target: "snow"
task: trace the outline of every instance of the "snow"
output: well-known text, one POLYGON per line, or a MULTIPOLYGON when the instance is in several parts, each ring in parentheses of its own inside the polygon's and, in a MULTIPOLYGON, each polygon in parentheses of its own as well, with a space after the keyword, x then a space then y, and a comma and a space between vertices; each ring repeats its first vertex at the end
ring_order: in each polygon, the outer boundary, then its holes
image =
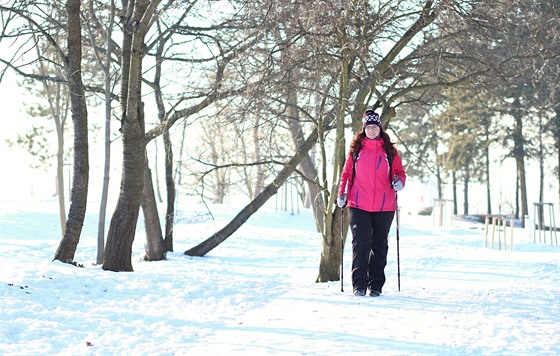
POLYGON ((381 297, 353 297, 350 281, 351 245, 346 243, 344 262, 344 293, 339 282, 316 283, 321 247, 321 235, 316 232, 311 211, 305 210, 292 214, 266 205, 231 237, 204 257, 186 257, 182 252, 204 240, 230 220, 238 210, 233 206, 211 205, 212 215, 182 207, 175 230, 175 251, 163 262, 143 262, 144 242, 142 214, 133 248, 133 273, 108 272, 95 265, 97 228, 96 205, 89 209, 76 257, 84 268, 51 261, 61 238, 55 198, 46 200, 2 202, 0 213, 0 292, 1 298, 0 355, 360 355, 539 354, 560 355, 560 248, 555 245, 534 243, 527 230, 514 228, 514 251, 484 248, 484 225, 455 220, 453 227, 432 227, 432 218, 401 213, 400 242, 401 289, 398 292, 395 229, 391 231, 387 281, 381 297))

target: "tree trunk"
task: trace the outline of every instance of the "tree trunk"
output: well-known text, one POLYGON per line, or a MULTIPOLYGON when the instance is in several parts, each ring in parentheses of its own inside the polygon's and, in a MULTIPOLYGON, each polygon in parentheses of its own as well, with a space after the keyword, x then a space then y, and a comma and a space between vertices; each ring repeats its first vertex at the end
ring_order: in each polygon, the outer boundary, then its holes
POLYGON ((67 0, 66 9, 68 16, 68 54, 66 66, 69 84, 72 118, 74 126, 74 177, 72 186, 71 203, 64 236, 56 252, 54 259, 67 263, 75 263, 73 261, 84 221, 87 204, 87 198, 89 175, 87 107, 81 73, 82 46, 80 11, 80 0, 67 0))
MULTIPOLYGON (((123 173, 121 179, 121 187, 116 209, 112 217, 108 233, 103 269, 114 271, 133 271, 131 260, 132 249, 143 191, 144 181, 145 144, 144 129, 143 117, 136 112, 143 109, 137 104, 128 105, 126 120, 122 127, 123 139, 123 173)), ((132 84, 129 94, 129 102, 139 100, 140 96, 134 93, 132 84)), ((140 63, 131 61, 131 68, 140 63)), ((138 75, 141 73, 135 71, 138 75)))
POLYGON ((144 216, 145 229, 146 233, 146 240, 144 261, 156 261, 163 260, 165 256, 163 245, 163 239, 157 206, 151 171, 146 157, 144 165, 144 184, 141 205, 144 216))
MULTIPOLYGON (((173 150, 168 127, 163 132, 163 138, 165 154, 165 170, 166 196, 165 234, 163 245, 164 245, 164 253, 174 251, 173 242, 173 230, 176 192, 173 174, 173 150)), ((158 111, 158 117, 160 122, 164 122, 166 118, 166 112, 161 85, 161 76, 163 59, 164 43, 167 41, 162 41, 158 47, 156 53, 156 70, 154 78, 154 94, 158 111)), ((156 221, 159 225, 159 220, 156 221)))
POLYGON ((454 214, 456 215, 458 214, 458 210, 457 187, 457 178, 455 170, 453 170, 452 173, 452 177, 453 205, 454 214))
POLYGON ((166 252, 171 252, 174 250, 173 243, 173 234, 175 206, 175 199, 176 195, 175 184, 173 177, 173 154, 172 145, 169 132, 166 130, 163 135, 165 148, 165 171, 167 195, 167 205, 165 221, 165 231, 164 248, 166 252))
MULTIPOLYGON (((50 83, 46 80, 41 80, 48 103, 51 115, 55 123, 57 139, 57 149, 56 158, 57 164, 56 168, 57 172, 56 179, 56 193, 58 197, 59 209, 59 215, 61 231, 61 236, 65 235, 67 219, 66 221, 66 197, 64 183, 64 136, 66 125, 66 120, 68 111, 69 97, 70 92, 68 86, 60 83, 50 83)), ((42 76, 48 76, 48 70, 44 65, 43 61, 39 61, 39 69, 42 76)), ((63 73, 59 70, 55 70, 58 75, 63 76, 63 73)), ((39 56, 39 47, 36 47, 39 56)))
POLYGON ((542 118, 543 117, 539 116, 539 120, 538 125, 539 123, 538 142, 539 143, 538 150, 539 174, 539 202, 544 202, 544 186, 545 182, 544 181, 545 176, 544 171, 544 157, 543 136, 544 132, 543 131, 543 127, 542 118))
MULTIPOLYGON (((213 201, 216 204, 223 204, 225 200, 226 186, 227 184, 225 178, 225 173, 221 170, 216 169, 214 172, 214 180, 215 178, 213 189, 214 198, 213 201)), ((218 153, 216 145, 218 144, 217 140, 213 140, 215 141, 210 143, 212 154, 212 162, 214 166, 219 166, 219 160, 220 154, 218 153)))
POLYGON ((124 32, 123 44, 123 86, 127 86, 127 90, 121 90, 121 94, 126 92, 126 106, 121 124, 123 147, 123 172, 121 178, 120 192, 115 212, 112 217, 108 233, 103 269, 114 271, 133 271, 131 260, 132 248, 143 190, 144 182, 144 170, 146 138, 141 97, 142 59, 143 55, 144 39, 152 16, 161 0, 155 0, 151 2, 143 0, 135 2, 135 8, 125 11, 133 17, 125 19, 127 28, 124 32), (132 43, 129 47, 130 51, 126 51, 128 43, 132 43), (129 53, 129 60, 126 59, 125 53, 129 53))
MULTIPOLYGON (((436 158, 436 162, 437 160, 436 167, 436 171, 437 187, 438 199, 443 199, 443 181, 441 177, 441 168, 440 163, 437 157, 436 158)), ((436 157, 437 155, 437 149, 436 152, 436 157)))
MULTIPOLYGON (((255 149, 255 158, 254 156, 256 162, 260 162, 262 157, 261 158, 260 139, 260 113, 257 113, 255 120, 255 124, 253 130, 253 142, 255 149)), ((258 195, 264 190, 264 186, 265 176, 262 165, 256 165, 256 176, 254 188, 254 193, 251 197, 252 199, 258 195)))
MULTIPOLYGON (((61 116, 63 116, 61 112, 62 109, 59 101, 57 101, 56 110, 54 114, 56 126, 57 138, 58 145, 57 146, 57 153, 56 157, 57 161, 57 188, 59 207, 59 214, 62 236, 65 235, 67 219, 66 218, 66 198, 64 186, 64 138, 65 124, 66 120, 61 116)), ((60 91, 59 84, 56 84, 57 91, 60 91)))
POLYGON ((111 1, 111 9, 106 38, 107 38, 107 50, 103 67, 104 77, 105 118, 104 143, 104 157, 103 178, 102 189, 99 213, 97 247, 97 257, 96 261, 99 266, 103 263, 105 250, 105 232, 106 214, 109 188, 110 174, 110 164, 111 152, 110 148, 111 144, 111 115, 112 111, 111 102, 111 75, 110 71, 111 65, 111 57, 113 52, 112 45, 112 35, 115 13, 114 1, 111 1))
POLYGON ((204 241, 189 250, 185 251, 185 255, 196 256, 203 256, 223 242, 229 237, 261 207, 265 204, 268 199, 277 193, 278 189, 283 185, 296 168, 301 161, 303 157, 313 146, 316 142, 318 136, 316 128, 298 149, 295 154, 279 173, 272 183, 271 183, 252 201, 239 212, 226 226, 204 241))
POLYGON ((158 145, 157 140, 154 140, 155 152, 154 156, 155 160, 154 166, 155 174, 155 187, 154 191, 157 192, 158 202, 162 203, 163 201, 161 194, 160 184, 159 179, 159 168, 158 170, 159 165, 158 161, 159 155, 158 145))
POLYGON ((348 209, 343 209, 335 208, 332 213, 327 215, 328 227, 327 225, 325 234, 331 238, 323 240, 321 255, 321 262, 319 268, 319 273, 316 282, 324 282, 340 280, 340 265, 342 260, 342 256, 349 224, 349 218, 348 209), (344 214, 344 225, 341 225, 341 214, 344 214))
MULTIPOLYGON (((551 122, 553 122, 552 128, 556 134, 552 136, 554 136, 556 151, 556 155, 558 160, 557 165, 557 176, 558 196, 558 200, 560 204, 560 105, 557 105, 555 111, 555 119, 551 122)), ((560 95, 560 89, 556 89, 557 96, 560 95)))
POLYGON ((486 182, 487 204, 487 214, 492 214, 491 197, 491 193, 490 160, 490 152, 488 143, 490 142, 489 137, 488 126, 485 127, 486 135, 486 146, 484 151, 485 153, 485 170, 486 182))
MULTIPOLYGON (((346 48, 342 53, 339 96, 340 105, 336 123, 336 142, 333 167, 333 178, 329 196, 324 199, 325 205, 324 209, 330 213, 325 216, 324 222, 325 222, 320 262, 319 267, 319 272, 316 282, 326 282, 340 280, 340 268, 341 254, 344 248, 345 237, 344 228, 338 221, 336 217, 341 215, 337 211, 335 204, 338 194, 338 185, 345 162, 346 156, 346 146, 344 134, 345 126, 344 121, 348 107, 349 80, 350 78, 350 62, 349 55, 346 48)), ((324 148, 324 143, 322 139, 324 136, 321 131, 320 142, 324 148)))
MULTIPOLYGON (((521 209, 520 214, 517 214, 516 218, 523 217, 528 214, 528 202, 526 182, 525 159, 526 152, 525 154, 523 131, 523 115, 519 110, 515 110, 513 114, 515 121, 515 127, 514 142, 515 140, 514 155, 517 166, 517 175, 519 184, 521 209)), ((517 99, 514 103, 518 109, 520 105, 517 99)), ((524 226, 524 219, 521 219, 522 228, 524 226)))
POLYGON ((64 167, 62 156, 57 153, 57 167, 56 186, 58 199, 59 211, 59 217, 61 228, 62 237, 65 233, 67 220, 66 219, 66 205, 65 207, 66 198, 64 186, 64 175, 63 171, 64 167))
POLYGON ((515 179, 516 183, 515 188, 515 209, 514 214, 516 218, 519 217, 520 209, 520 205, 519 200, 520 202, 520 196, 519 192, 520 190, 519 177, 519 173, 520 172, 516 171, 515 179))
MULTIPOLYGON (((543 140, 543 132, 542 117, 539 116, 539 120, 538 125, 539 125, 538 136, 538 147, 537 156, 539 164, 539 189, 538 202, 544 202, 544 163, 543 140)), ((544 205, 538 205, 537 210, 537 216, 535 221, 538 226, 545 226, 544 215, 544 205)), ((524 215, 520 218, 522 218, 526 215, 524 215)))
MULTIPOLYGON (((312 204, 311 205, 314 213, 317 230, 323 233, 324 221, 324 203, 319 183, 319 174, 309 154, 305 154, 300 164, 300 167, 306 179, 312 204)), ((288 100, 289 104, 288 111, 288 126, 294 142, 297 147, 301 145, 304 139, 304 134, 295 107, 297 106, 295 95, 289 95, 288 100)), ((295 90, 290 92, 296 93, 295 90)))
POLYGON ((463 196, 464 202, 463 201, 464 208, 464 215, 468 215, 469 213, 469 193, 470 173, 470 166, 468 163, 465 168, 464 185, 464 198, 463 196))

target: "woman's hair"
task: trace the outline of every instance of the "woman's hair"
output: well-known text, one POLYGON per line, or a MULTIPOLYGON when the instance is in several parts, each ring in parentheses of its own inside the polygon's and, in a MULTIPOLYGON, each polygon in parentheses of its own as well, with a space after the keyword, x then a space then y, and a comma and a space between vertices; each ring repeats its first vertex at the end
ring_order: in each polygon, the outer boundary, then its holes
MULTIPOLYGON (((354 158, 356 153, 360 151, 362 147, 362 142, 366 137, 365 130, 363 129, 356 134, 352 140, 350 147, 350 153, 354 158)), ((394 145, 391 141, 390 137, 381 127, 380 135, 384 143, 383 145, 387 153, 394 155, 395 151, 396 151, 394 145)))

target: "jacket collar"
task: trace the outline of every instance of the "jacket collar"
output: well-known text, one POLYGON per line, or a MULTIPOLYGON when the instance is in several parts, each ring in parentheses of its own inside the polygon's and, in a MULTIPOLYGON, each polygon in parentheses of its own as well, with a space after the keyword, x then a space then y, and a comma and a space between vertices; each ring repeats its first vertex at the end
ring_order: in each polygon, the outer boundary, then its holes
POLYGON ((368 149, 373 149, 378 148, 383 146, 383 141, 382 139, 378 139, 372 140, 365 138, 362 142, 362 147, 368 149))

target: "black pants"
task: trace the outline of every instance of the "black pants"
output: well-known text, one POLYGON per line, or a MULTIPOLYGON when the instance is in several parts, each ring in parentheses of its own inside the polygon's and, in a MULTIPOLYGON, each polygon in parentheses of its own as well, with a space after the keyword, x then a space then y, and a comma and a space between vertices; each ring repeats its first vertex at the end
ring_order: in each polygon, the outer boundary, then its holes
POLYGON ((354 291, 358 289, 366 290, 366 287, 381 292, 386 279, 384 270, 387 263, 388 243, 388 236, 395 212, 369 212, 354 208, 350 208, 350 226, 352 233, 352 283, 354 291))

